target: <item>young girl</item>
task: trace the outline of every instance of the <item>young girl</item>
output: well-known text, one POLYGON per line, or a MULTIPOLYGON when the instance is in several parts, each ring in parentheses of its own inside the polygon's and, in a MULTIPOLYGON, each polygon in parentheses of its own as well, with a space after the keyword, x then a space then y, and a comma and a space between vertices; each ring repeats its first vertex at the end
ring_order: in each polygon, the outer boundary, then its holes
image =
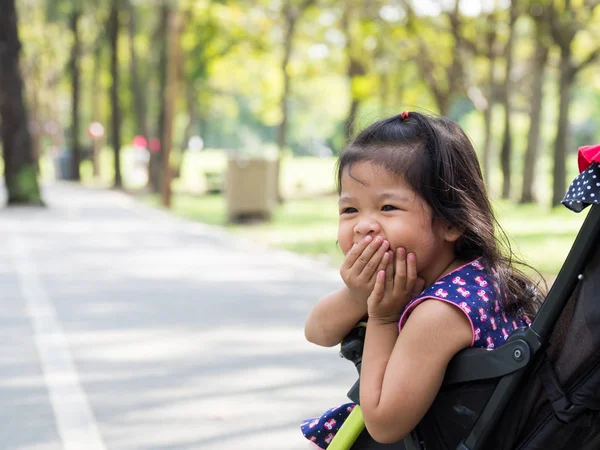
MULTIPOLYGON (((360 133, 343 152, 338 162, 339 218, 338 241, 345 258, 340 271, 345 284, 343 288, 320 299, 308 316, 304 332, 308 340, 322 346, 335 346, 363 317, 368 316, 361 371, 360 402, 367 430, 376 441, 389 444, 403 439, 422 419, 439 391, 448 363, 457 352, 468 347, 498 348, 514 329, 528 325, 543 297, 536 284, 512 266, 513 256, 501 254, 494 228, 495 223, 475 152, 468 138, 458 125, 442 117, 432 118, 416 112, 405 112, 373 124, 360 133)), ((321 418, 303 421, 302 430, 306 438, 325 449, 353 407, 349 404, 328 410, 321 418)))

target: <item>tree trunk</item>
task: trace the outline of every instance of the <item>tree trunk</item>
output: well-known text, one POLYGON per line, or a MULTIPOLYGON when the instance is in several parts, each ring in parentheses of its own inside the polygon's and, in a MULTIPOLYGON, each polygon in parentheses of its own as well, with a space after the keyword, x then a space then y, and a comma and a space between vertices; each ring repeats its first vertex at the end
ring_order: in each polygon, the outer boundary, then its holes
POLYGON ((135 46, 136 25, 135 18, 135 7, 131 1, 128 2, 129 14, 128 30, 130 47, 130 80, 131 91, 133 95, 133 100, 136 128, 135 134, 140 134, 147 139, 148 135, 146 116, 145 87, 139 69, 139 62, 135 46))
POLYGON ((501 198, 506 199, 510 198, 511 178, 511 161, 512 147, 511 124, 511 87, 511 75, 513 63, 513 58, 514 26, 517 18, 516 7, 516 0, 511 0, 510 12, 509 35, 505 50, 506 66, 506 71, 503 92, 504 120, 504 132, 501 153, 501 165, 503 176, 501 198))
MULTIPOLYGON (((99 98, 98 75, 101 66, 102 46, 97 42, 94 47, 93 68, 91 83, 91 90, 90 94, 91 98, 91 112, 92 120, 99 122, 99 98)), ((92 163, 93 167, 93 174, 96 178, 100 177, 100 155, 101 143, 103 138, 101 137, 93 141, 92 163)))
POLYGON ((158 122, 156 128, 156 135, 160 140, 160 148, 156 151, 150 152, 149 181, 149 186, 154 193, 159 193, 161 189, 163 171, 162 156, 164 136, 163 137, 165 118, 165 108, 164 99, 166 86, 167 70, 167 63, 168 23, 170 9, 167 1, 163 1, 160 11, 159 29, 156 34, 159 40, 159 58, 157 70, 158 74, 158 87, 159 111, 158 122))
POLYGON ((355 57, 354 48, 354 39, 351 30, 351 22, 354 16, 353 12, 354 4, 350 1, 344 2, 344 9, 341 21, 346 43, 346 54, 348 58, 347 73, 350 89, 349 96, 351 100, 350 105, 344 125, 345 140, 351 139, 355 131, 356 116, 360 103, 356 94, 355 83, 356 78, 365 74, 365 70, 362 63, 355 57))
POLYGON ((172 146, 173 124, 177 94, 178 82, 179 50, 179 39, 181 28, 181 21, 179 13, 176 9, 169 12, 168 21, 168 62, 167 83, 165 94, 163 101, 165 105, 165 112, 163 136, 163 169, 162 202, 165 207, 170 208, 171 204, 171 171, 169 155, 172 146))
POLYGON ((559 206, 565 193, 566 163, 566 155, 568 143, 569 126, 568 115, 571 98, 571 88, 573 81, 573 71, 571 63, 571 54, 570 47, 563 47, 561 50, 560 67, 559 92, 559 112, 556 139, 554 145, 553 189, 552 206, 559 206))
POLYGON ((122 181, 120 167, 120 155, 121 137, 120 133, 121 119, 121 115, 119 97, 119 77, 118 54, 119 20, 119 0, 112 0, 109 22, 109 35, 111 50, 111 70, 112 82, 110 94, 112 107, 112 134, 112 143, 114 154, 114 167, 115 171, 114 188, 122 188, 122 181))
POLYGON ((32 145, 27 112, 23 97, 23 84, 19 66, 19 53, 21 46, 18 36, 17 19, 14 0, 3 0, 0 4, 0 115, 2 122, 1 130, 5 168, 5 178, 8 205, 22 204, 43 205, 37 179, 37 168, 33 158, 32 145))
MULTIPOLYGON (((510 198, 511 168, 511 154, 512 150, 511 129, 510 123, 511 123, 509 100, 505 97, 504 104, 505 109, 504 120, 504 131, 500 159, 503 177, 502 180, 502 191, 501 196, 504 200, 510 198)), ((509 97, 508 92, 504 96, 509 97)))
POLYGON ((80 99, 80 69, 79 65, 80 57, 80 39, 78 30, 78 26, 81 13, 78 2, 74 0, 73 5, 73 9, 70 20, 70 25, 73 38, 73 42, 70 65, 72 88, 72 101, 71 110, 72 114, 71 131, 71 180, 80 181, 80 169, 81 153, 79 137, 80 133, 79 107, 80 99))
POLYGON ((440 116, 448 117, 449 112, 450 108, 450 94, 448 93, 449 94, 444 94, 438 95, 435 97, 439 112, 440 116))
MULTIPOLYGON (((39 160, 42 150, 41 140, 43 131, 41 115, 40 109, 39 90, 38 88, 34 88, 31 93, 30 114, 30 121, 31 125, 30 129, 32 141, 32 150, 34 165, 35 163, 39 176, 39 160)), ((35 78, 39 80, 39 76, 35 78)), ((41 85, 41 82, 36 84, 41 85)))
MULTIPOLYGON (((356 115, 360 105, 360 101, 355 94, 354 82, 356 78, 365 74, 366 70, 360 62, 350 56, 350 61, 348 67, 347 73, 350 83, 350 92, 351 102, 347 117, 344 125, 345 137, 346 139, 350 139, 354 135, 356 122, 356 115)), ((347 39, 350 42, 349 36, 347 39)))
POLYGON ((188 111, 189 120, 184 131, 184 138, 181 144, 182 151, 185 151, 188 147, 189 140, 192 136, 197 134, 197 124, 198 120, 197 103, 197 99, 196 90, 193 83, 188 82, 185 86, 185 91, 186 103, 188 111))
POLYGON ((285 149, 287 141, 287 127, 289 110, 288 105, 291 88, 291 82, 288 70, 288 66, 291 55, 293 39, 297 18, 290 3, 292 0, 287 0, 284 9, 284 16, 286 27, 284 41, 284 53, 281 65, 281 69, 283 77, 283 90, 280 102, 280 107, 282 119, 277 132, 277 144, 279 151, 277 164, 275 188, 276 190, 276 198, 279 203, 283 203, 280 187, 280 178, 282 154, 285 149))
POLYGON ((493 110, 496 102, 495 89, 496 84, 495 79, 497 56, 496 49, 497 35, 497 21, 496 14, 490 14, 487 22, 489 27, 486 31, 487 55, 489 62, 488 69, 487 104, 484 113, 484 140, 482 152, 483 166, 483 174, 489 189, 491 183, 491 162, 493 158, 494 149, 492 143, 493 110))
MULTIPOLYGON (((493 112, 494 102, 492 96, 492 95, 488 96, 486 108, 484 110, 484 139, 482 151, 483 167, 483 174, 489 189, 491 179, 491 175, 492 145, 492 134, 493 112)), ((494 89, 490 85, 490 91, 494 89)))
POLYGON ((352 98, 346 121, 344 125, 345 137, 348 141, 350 139, 354 136, 355 130, 356 120, 356 116, 360 102, 357 98, 352 98))
POLYGON ((522 191, 520 203, 531 203, 535 202, 535 174, 539 151, 539 147, 541 124, 544 72, 549 52, 548 45, 538 38, 536 46, 536 53, 534 59, 535 64, 533 68, 534 78, 532 84, 530 123, 528 135, 528 142, 525 156, 522 191))

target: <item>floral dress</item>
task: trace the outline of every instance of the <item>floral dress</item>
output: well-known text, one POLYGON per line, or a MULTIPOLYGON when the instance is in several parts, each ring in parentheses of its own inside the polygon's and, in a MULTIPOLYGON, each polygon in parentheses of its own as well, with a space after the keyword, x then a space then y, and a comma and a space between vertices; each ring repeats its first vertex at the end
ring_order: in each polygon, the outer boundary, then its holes
MULTIPOLYGON (((531 322, 526 315, 516 314, 510 314, 502 310, 501 293, 496 272, 485 264, 481 257, 450 272, 413 299, 406 307, 399 320, 399 330, 401 331, 409 316, 416 306, 426 300, 433 299, 455 305, 465 314, 471 324, 472 332, 472 347, 479 347, 494 349, 504 344, 511 332, 518 328, 530 326, 531 322)), ((321 417, 303 421, 301 425, 302 432, 306 438, 321 448, 326 449, 343 423, 354 407, 354 403, 347 403, 327 410, 321 417)))

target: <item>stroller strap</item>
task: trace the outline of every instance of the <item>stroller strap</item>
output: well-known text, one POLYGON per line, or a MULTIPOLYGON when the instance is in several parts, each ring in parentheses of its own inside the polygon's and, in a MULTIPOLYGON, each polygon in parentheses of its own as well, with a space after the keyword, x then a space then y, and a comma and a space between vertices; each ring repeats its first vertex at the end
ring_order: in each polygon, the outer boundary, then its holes
POLYGON ((577 405, 573 404, 563 389, 559 382, 556 374, 549 360, 545 359, 542 363, 539 370, 539 376, 542 382, 545 391, 552 404, 557 419, 563 423, 570 423, 589 408, 585 405, 577 405))

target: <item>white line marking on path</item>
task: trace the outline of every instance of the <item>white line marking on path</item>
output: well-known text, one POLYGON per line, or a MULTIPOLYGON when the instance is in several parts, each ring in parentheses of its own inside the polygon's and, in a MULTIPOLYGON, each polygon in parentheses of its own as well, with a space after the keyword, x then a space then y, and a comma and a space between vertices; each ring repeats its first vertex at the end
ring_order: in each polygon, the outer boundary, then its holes
POLYGON ((44 289, 24 238, 18 235, 14 235, 12 248, 21 292, 26 302, 27 308, 32 320, 35 340, 56 421, 57 429, 65 450, 107 450, 105 446, 86 395, 82 388, 69 348, 50 298, 44 289))

